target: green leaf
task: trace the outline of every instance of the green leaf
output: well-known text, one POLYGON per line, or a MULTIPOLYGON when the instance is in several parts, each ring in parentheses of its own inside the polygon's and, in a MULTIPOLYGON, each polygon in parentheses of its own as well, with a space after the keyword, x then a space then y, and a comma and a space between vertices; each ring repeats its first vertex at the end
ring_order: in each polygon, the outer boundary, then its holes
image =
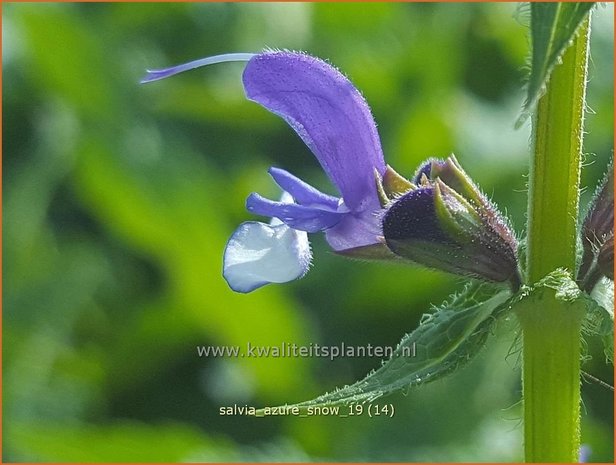
POLYGON ((530 4, 531 20, 530 25, 532 50, 530 75, 527 87, 527 97, 522 114, 515 125, 519 127, 533 110, 544 91, 553 69, 559 63, 564 52, 571 43, 579 26, 593 7, 595 2, 533 2, 530 4))
MULTIPOLYGON (((499 316, 509 307, 506 302, 510 292, 492 284, 482 283, 468 284, 461 294, 455 296, 448 302, 423 317, 418 328, 403 338, 388 361, 360 381, 317 398, 288 407, 299 407, 301 413, 311 407, 372 401, 379 397, 400 390, 435 380, 454 371, 474 357, 484 345, 485 341, 499 316)), ((265 415, 265 408, 256 412, 257 417, 265 415)))

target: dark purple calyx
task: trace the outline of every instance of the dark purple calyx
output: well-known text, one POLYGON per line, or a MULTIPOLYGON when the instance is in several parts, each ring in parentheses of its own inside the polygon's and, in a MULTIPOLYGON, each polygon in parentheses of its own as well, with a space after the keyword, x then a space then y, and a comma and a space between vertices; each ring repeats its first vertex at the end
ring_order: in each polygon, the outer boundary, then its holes
MULTIPOLYGON (((383 218, 383 234, 387 245, 392 252, 402 258, 431 267, 454 273, 497 282, 509 282, 515 290, 520 286, 520 280, 517 262, 517 243, 513 234, 507 224, 489 202, 478 204, 462 195, 443 182, 442 178, 438 177, 434 180, 428 180, 424 163, 416 175, 422 177, 420 186, 391 203, 383 218)), ((434 177, 434 165, 440 164, 437 169, 444 166, 439 160, 432 160, 431 173, 434 177)), ((469 184, 461 184, 465 189, 469 184)))
MULTIPOLYGON (((432 242, 449 241, 438 221, 435 208, 435 190, 433 186, 417 188, 404 195, 392 204, 385 216, 383 222, 383 234, 388 245, 393 241, 421 241, 432 242)), ((395 247, 390 247, 395 252, 395 247)))

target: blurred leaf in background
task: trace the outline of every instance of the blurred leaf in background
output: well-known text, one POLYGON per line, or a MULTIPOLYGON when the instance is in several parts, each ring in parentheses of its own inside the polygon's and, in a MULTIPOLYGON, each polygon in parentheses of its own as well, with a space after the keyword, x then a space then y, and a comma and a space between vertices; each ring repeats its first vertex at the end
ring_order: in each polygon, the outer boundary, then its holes
MULTIPOLYGON (((221 276, 221 257, 227 238, 239 222, 250 218, 243 205, 250 191, 277 196, 265 170, 272 165, 284 167, 327 191, 330 186, 306 147, 284 122, 243 98, 240 64, 219 65, 146 87, 137 84, 145 69, 166 66, 217 53, 260 50, 266 47, 300 49, 329 60, 352 79, 373 108, 388 162, 407 175, 425 158, 455 152, 467 170, 511 217, 517 233, 523 232, 529 128, 512 129, 524 99, 521 83, 527 51, 525 22, 513 4, 366 4, 294 3, 44 4, 10 3, 3 6, 3 164, 4 206, 3 459, 7 461, 498 461, 518 461, 521 457, 519 364, 513 320, 499 328, 498 335, 476 361, 448 379, 386 399, 397 407, 395 418, 255 418, 219 415, 219 406, 276 404, 301 401, 355 380, 380 364, 379 359, 237 358, 199 358, 196 345, 265 345, 296 344, 393 346, 417 325, 422 313, 461 285, 456 278, 419 268, 347 261, 327 252, 322 240, 315 240, 315 268, 304 280, 243 295, 232 293, 221 276)), ((594 19, 584 182, 591 192, 613 149, 613 36, 611 7, 600 7, 594 19)), ((599 385, 585 384, 583 441, 591 446, 591 461, 613 460, 612 394, 599 385)), ((597 343, 589 340, 587 371, 602 379, 613 379, 597 343)))

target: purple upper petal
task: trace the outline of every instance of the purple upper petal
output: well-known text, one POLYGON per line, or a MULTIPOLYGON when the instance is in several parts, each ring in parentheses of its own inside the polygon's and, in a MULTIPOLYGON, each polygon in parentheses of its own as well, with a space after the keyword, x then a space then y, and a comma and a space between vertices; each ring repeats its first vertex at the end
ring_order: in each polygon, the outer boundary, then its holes
POLYGON ((243 75, 243 80, 247 98, 258 103, 286 120, 313 152, 329 177, 338 188, 348 208, 357 212, 379 208, 374 175, 375 169, 381 174, 386 170, 376 126, 368 106, 362 96, 349 80, 333 67, 318 59, 304 54, 285 52, 270 52, 257 55, 248 62, 243 75))

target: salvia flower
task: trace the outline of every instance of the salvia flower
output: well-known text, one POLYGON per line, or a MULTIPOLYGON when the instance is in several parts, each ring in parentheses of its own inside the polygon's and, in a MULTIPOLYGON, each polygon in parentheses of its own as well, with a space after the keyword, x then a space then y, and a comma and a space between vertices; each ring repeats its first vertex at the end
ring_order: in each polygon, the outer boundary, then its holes
POLYGON ((282 191, 290 195, 279 201, 267 199, 256 193, 250 194, 246 203, 247 209, 255 214, 277 219, 281 223, 267 224, 256 222, 243 223, 233 234, 227 245, 224 256, 223 274, 232 289, 241 292, 249 292, 270 282, 286 282, 303 276, 310 265, 311 256, 306 233, 324 232, 328 243, 334 251, 342 253, 355 249, 384 248, 378 238, 381 232, 377 211, 381 208, 373 173, 384 174, 385 168, 380 141, 372 114, 363 97, 350 81, 337 70, 323 61, 305 54, 282 51, 274 51, 254 55, 232 54, 201 60, 165 70, 152 71, 142 82, 160 79, 197 66, 236 59, 248 60, 243 73, 243 81, 246 97, 284 119, 296 132, 313 153, 341 196, 324 194, 283 169, 271 168, 268 172, 282 191))
POLYGON ((383 216, 383 235, 389 249, 399 256, 427 266, 455 273, 496 282, 509 282, 515 290, 520 284, 517 255, 517 241, 509 226, 497 209, 479 190, 452 155, 445 160, 432 159, 423 164, 417 171, 413 179, 413 188, 392 202, 383 216))
POLYGON ((142 83, 159 80, 196 67, 228 61, 248 61, 242 74, 246 97, 284 119, 308 146, 339 193, 337 197, 323 193, 281 168, 271 167, 269 173, 282 192, 281 200, 270 200, 256 193, 250 194, 245 205, 250 212, 273 219, 269 224, 253 221, 242 223, 228 241, 224 254, 223 275, 232 289, 239 292, 249 292, 271 282, 281 283, 302 277, 310 266, 311 254, 307 233, 324 232, 327 242, 336 253, 357 258, 384 259, 409 259, 428 266, 489 280, 519 283, 514 238, 506 224, 465 174, 453 156, 446 160, 431 160, 419 170, 412 182, 385 165, 376 125, 367 103, 351 82, 337 70, 323 61, 305 54, 285 51, 270 51, 258 54, 230 54, 210 57, 167 69, 149 71, 142 83))
POLYGON ((606 276, 612 279, 614 275, 613 268, 614 205, 614 174, 611 166, 595 194, 582 226, 582 240, 583 254, 578 273, 578 281, 585 290, 590 291, 602 276, 606 276))

